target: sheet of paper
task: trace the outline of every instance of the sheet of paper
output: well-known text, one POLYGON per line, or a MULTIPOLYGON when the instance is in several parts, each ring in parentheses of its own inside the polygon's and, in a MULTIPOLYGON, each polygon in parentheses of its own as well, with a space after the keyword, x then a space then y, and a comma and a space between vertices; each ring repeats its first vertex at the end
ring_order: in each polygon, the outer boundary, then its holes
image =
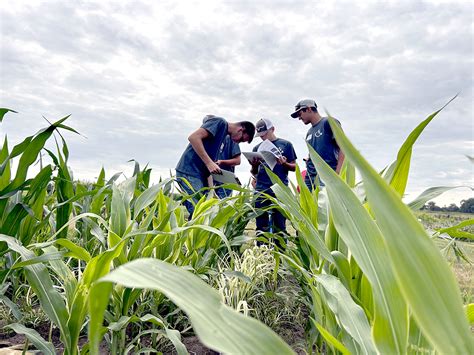
POLYGON ((274 166, 276 165, 277 161, 273 153, 266 151, 262 151, 258 152, 242 152, 246 158, 250 161, 251 161, 255 158, 256 158, 262 161, 265 161, 268 166, 273 170, 274 166))
POLYGON ((261 153, 259 152, 242 152, 243 155, 250 161, 251 161, 255 158, 262 160, 264 159, 261 153))
POLYGON ((275 156, 272 152, 264 151, 262 151, 260 152, 263 157, 264 161, 265 161, 272 171, 277 163, 277 160, 275 156))
POLYGON ((221 170, 222 174, 212 174, 213 180, 224 184, 228 183, 232 183, 236 184, 241 185, 240 181, 238 179, 235 175, 235 174, 229 171, 225 170, 221 170))
POLYGON ((277 159, 281 157, 281 152, 270 140, 266 140, 261 143, 257 152, 243 152, 244 156, 250 161, 256 158, 264 161, 269 167, 272 171, 277 163, 277 159))
POLYGON ((273 153, 276 159, 277 158, 281 157, 281 153, 279 149, 270 141, 267 139, 262 142, 259 147, 258 152, 264 152, 264 151, 273 153))

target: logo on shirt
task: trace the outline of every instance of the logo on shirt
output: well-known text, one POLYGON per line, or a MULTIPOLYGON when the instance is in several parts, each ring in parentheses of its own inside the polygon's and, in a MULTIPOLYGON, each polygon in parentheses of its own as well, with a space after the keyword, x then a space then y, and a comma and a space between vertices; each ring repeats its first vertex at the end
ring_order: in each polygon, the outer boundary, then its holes
POLYGON ((317 139, 319 137, 322 136, 322 133, 320 129, 318 129, 318 131, 314 134, 317 139))

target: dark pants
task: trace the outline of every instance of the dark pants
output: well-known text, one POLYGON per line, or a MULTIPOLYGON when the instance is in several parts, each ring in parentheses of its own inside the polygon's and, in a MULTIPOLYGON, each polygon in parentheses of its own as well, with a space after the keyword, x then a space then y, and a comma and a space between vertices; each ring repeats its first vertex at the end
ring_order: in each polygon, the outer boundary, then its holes
POLYGON ((321 187, 325 185, 324 184, 318 177, 318 175, 311 175, 307 173, 304 181, 309 190, 312 192, 314 187, 315 187, 317 182, 319 182, 319 184, 321 187))
MULTIPOLYGON (((220 199, 224 199, 224 198, 232 196, 232 194, 233 190, 224 188, 222 187, 217 187, 215 190, 215 192, 218 198, 220 199)), ((215 186, 219 186, 221 184, 215 184, 215 186)))
POLYGON ((189 213, 188 219, 191 220, 194 210, 194 205, 198 202, 200 198, 200 194, 194 194, 203 188, 208 186, 207 180, 178 172, 176 173, 177 181, 180 186, 184 191, 186 193, 190 195, 194 195, 192 199, 194 203, 189 200, 185 200, 183 203, 189 213), (187 180, 192 187, 191 189, 183 180, 183 178, 187 180))
MULTIPOLYGON (((286 232, 286 219, 280 211, 275 208, 265 211, 256 218, 256 230, 259 231, 276 233, 279 232, 286 232)), ((256 199, 255 204, 255 208, 260 210, 264 209, 272 205, 272 202, 264 196, 259 194, 256 199)))

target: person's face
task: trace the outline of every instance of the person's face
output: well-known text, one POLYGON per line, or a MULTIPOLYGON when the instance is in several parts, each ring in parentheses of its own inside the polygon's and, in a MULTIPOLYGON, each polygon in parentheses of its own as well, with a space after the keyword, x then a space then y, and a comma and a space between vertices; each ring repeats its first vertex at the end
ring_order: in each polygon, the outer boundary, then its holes
POLYGON ((309 122, 310 124, 311 114, 311 109, 305 108, 301 110, 300 110, 298 115, 298 119, 301 120, 306 126, 309 122))
POLYGON ((270 130, 266 130, 268 131, 265 131, 265 133, 263 133, 260 137, 262 140, 263 141, 267 139, 268 139, 268 137, 270 130))
POLYGON ((243 128, 239 128, 237 131, 232 134, 231 135, 231 139, 236 143, 248 142, 250 139, 249 135, 245 132, 244 132, 243 128))

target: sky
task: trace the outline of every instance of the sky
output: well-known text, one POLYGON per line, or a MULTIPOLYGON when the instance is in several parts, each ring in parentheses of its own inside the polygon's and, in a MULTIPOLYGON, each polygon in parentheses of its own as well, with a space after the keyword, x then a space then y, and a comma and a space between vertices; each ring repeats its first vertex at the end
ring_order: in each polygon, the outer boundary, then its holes
MULTIPOLYGON (((232 122, 246 120, 255 122, 263 117, 273 121, 276 135, 293 143, 301 167, 307 154, 304 138, 309 127, 289 116, 297 102, 305 97, 315 99, 322 114, 327 111, 339 120, 347 136, 374 168, 380 170, 393 161, 404 140, 420 122, 459 93, 458 97, 429 124, 414 146, 406 199, 410 200, 431 186, 474 186, 473 165, 465 155, 474 156, 473 97, 473 4, 469 1, 198 1, 17 1, 0 1, 0 106, 14 109, 19 114, 8 114, 0 125, 1 137, 8 136, 10 147, 47 125, 46 119, 54 121, 70 114, 67 124, 82 134, 64 133, 70 152, 69 164, 76 179, 95 180, 103 166, 108 177, 120 171, 129 177, 133 170, 133 159, 152 168, 152 180, 170 176, 186 146, 188 135, 199 127, 205 114, 215 114, 232 122)), ((472 191, 465 187, 452 190, 435 200, 440 206, 473 197, 472 191)), ((250 165, 244 160, 235 170, 242 182, 249 178, 250 165)), ((257 137, 252 144, 240 144, 241 151, 249 151, 259 142, 257 137)))

